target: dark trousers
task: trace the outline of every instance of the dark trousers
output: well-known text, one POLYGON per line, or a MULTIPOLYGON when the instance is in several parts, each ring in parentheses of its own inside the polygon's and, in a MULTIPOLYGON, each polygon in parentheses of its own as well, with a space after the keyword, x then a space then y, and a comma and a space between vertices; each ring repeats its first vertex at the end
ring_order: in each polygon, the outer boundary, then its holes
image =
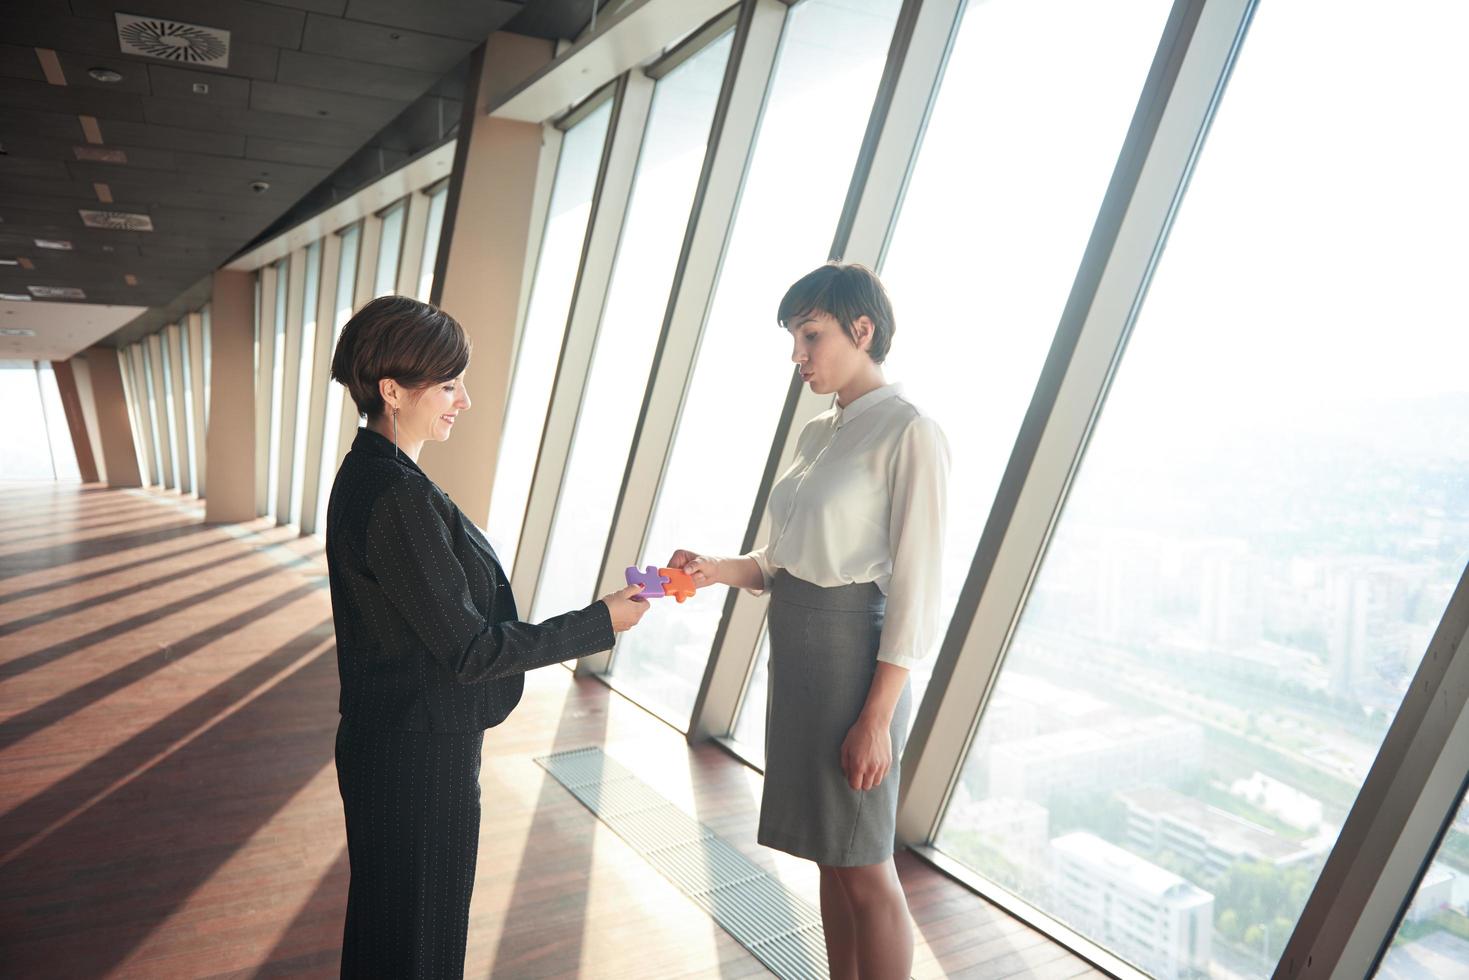
POLYGON ((343 978, 420 978, 426 980, 462 977, 478 842, 480 811, 478 780, 484 732, 433 733, 367 729, 343 719, 336 739, 336 763, 346 822, 351 875, 341 963, 343 978))

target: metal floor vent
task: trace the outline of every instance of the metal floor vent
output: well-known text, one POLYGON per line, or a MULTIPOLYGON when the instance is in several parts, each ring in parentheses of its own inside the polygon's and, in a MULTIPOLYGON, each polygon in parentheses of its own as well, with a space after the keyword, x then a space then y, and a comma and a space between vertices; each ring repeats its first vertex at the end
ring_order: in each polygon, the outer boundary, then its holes
POLYGON ((555 753, 535 760, 643 858, 709 914, 729 934, 777 976, 789 980, 816 980, 829 976, 820 912, 692 817, 682 811, 596 747, 555 753))

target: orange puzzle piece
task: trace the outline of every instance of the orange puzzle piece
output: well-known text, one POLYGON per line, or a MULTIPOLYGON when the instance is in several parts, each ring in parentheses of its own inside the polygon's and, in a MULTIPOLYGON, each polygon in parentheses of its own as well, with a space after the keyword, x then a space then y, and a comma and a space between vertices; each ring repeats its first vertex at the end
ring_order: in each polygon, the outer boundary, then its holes
POLYGON ((695 595, 696 589, 690 576, 681 570, 661 567, 658 571, 660 576, 666 577, 667 581, 663 587, 665 596, 673 596, 680 603, 695 595))

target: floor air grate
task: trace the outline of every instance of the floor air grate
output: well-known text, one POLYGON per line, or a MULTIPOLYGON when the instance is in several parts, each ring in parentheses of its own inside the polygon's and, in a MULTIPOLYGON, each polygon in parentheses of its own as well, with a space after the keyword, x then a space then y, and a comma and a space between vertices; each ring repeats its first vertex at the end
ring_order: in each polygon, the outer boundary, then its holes
POLYGON ((728 933, 774 973, 785 980, 817 980, 829 974, 819 912, 710 830, 661 796, 597 747, 555 753, 535 760, 639 854, 704 910, 728 933))

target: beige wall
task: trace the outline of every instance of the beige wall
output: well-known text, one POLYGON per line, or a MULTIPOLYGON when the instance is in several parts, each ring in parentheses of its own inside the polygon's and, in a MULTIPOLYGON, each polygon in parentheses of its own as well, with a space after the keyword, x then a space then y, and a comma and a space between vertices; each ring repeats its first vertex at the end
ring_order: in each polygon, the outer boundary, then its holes
POLYGON ((205 457, 209 468, 205 523, 238 523, 255 519, 256 457, 253 298, 253 273, 222 270, 214 272, 211 306, 211 352, 210 407, 205 457))
POLYGON ((554 52, 551 43, 499 32, 486 42, 474 111, 461 129, 459 157, 450 189, 440 252, 446 255, 443 282, 437 289, 440 306, 463 324, 473 344, 473 359, 465 380, 474 406, 457 421, 452 443, 426 445, 420 459, 421 466, 453 498, 471 519, 481 524, 486 520, 510 381, 511 362, 527 262, 540 232, 530 226, 542 143, 542 125, 493 118, 485 114, 487 104, 550 61, 554 52))

